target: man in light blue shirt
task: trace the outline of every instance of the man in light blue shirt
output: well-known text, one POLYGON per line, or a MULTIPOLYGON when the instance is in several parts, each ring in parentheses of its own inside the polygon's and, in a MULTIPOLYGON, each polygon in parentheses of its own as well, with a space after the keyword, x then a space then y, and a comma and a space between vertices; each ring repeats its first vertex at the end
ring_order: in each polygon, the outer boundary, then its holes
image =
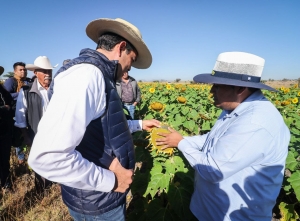
POLYGON ((215 220, 253 220, 258 221, 263 220, 270 221, 272 217, 272 210, 274 206, 282 184, 286 157, 287 157, 290 135, 289 131, 277 109, 265 98, 260 89, 275 90, 259 82, 264 64, 264 59, 251 54, 240 52, 226 52, 219 55, 212 74, 201 74, 194 77, 194 81, 204 83, 212 83, 211 93, 214 99, 214 105, 224 110, 209 133, 200 136, 182 137, 179 133, 172 129, 170 134, 160 134, 166 137, 157 140, 159 145, 165 145, 165 148, 178 147, 195 170, 195 186, 190 205, 190 209, 197 219, 210 221, 215 220))

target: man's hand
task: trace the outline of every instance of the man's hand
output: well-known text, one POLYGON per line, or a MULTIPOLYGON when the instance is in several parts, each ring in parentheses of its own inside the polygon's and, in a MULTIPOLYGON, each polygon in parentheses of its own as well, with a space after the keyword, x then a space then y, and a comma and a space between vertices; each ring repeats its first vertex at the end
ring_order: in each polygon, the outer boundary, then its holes
POLYGON ((109 168, 112 172, 114 172, 116 179, 116 186, 114 190, 115 192, 119 192, 124 193, 129 187, 132 182, 133 170, 130 170, 126 169, 123 167, 122 166, 117 158, 115 158, 112 162, 109 168))
POLYGON ((133 106, 135 106, 139 103, 135 102, 134 101, 133 106))
POLYGON ((145 130, 150 130, 154 127, 160 127, 160 121, 153 119, 149 120, 143 120, 142 123, 142 129, 145 130))
POLYGON ((172 133, 158 133, 158 135, 162 136, 165 138, 160 138, 156 139, 156 144, 158 145, 162 145, 165 146, 161 149, 164 149, 172 147, 177 147, 179 142, 183 139, 184 139, 180 133, 173 129, 169 127, 168 130, 172 133))
POLYGON ((4 105, 8 111, 9 110, 12 108, 8 105, 4 105))

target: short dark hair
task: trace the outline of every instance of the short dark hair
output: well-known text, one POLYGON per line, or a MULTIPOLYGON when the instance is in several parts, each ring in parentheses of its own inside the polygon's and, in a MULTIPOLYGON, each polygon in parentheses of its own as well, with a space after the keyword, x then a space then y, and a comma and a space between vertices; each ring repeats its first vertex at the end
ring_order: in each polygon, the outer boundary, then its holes
POLYGON ((14 69, 14 71, 17 66, 21 66, 25 67, 26 66, 24 62, 16 62, 17 63, 14 63, 13 67, 14 69))
POLYGON ((122 41, 125 41, 126 43, 126 48, 128 52, 128 53, 133 50, 134 51, 137 53, 137 51, 131 43, 124 38, 119 35, 118 35, 114 33, 108 32, 103 34, 98 38, 98 40, 97 49, 101 48, 102 49, 106 49, 104 50, 110 51, 119 43, 122 41))

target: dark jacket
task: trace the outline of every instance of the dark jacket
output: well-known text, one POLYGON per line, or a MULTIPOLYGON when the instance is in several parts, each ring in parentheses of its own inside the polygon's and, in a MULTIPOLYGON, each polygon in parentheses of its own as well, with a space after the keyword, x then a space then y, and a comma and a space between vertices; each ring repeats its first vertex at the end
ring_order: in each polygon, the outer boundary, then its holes
POLYGON ((13 120, 13 112, 5 107, 5 105, 9 105, 11 109, 13 101, 13 100, 9 92, 0 84, 0 139, 9 136, 11 136, 12 132, 13 120))
MULTIPOLYGON (((81 142, 75 149, 81 153, 84 158, 103 168, 108 169, 114 157, 117 157, 124 168, 130 169, 134 169, 135 162, 134 157, 134 149, 132 139, 119 97, 116 90, 114 81, 117 67, 117 61, 110 61, 102 54, 94 50, 88 49, 83 49, 79 57, 72 60, 58 70, 57 76, 62 72, 75 65, 83 63, 93 64, 101 70, 105 81, 106 105, 105 113, 100 117, 90 122, 86 129, 85 133, 81 142)), ((93 191, 74 188, 62 185, 62 197, 65 204, 71 209, 77 212, 92 215, 99 215, 111 210, 125 203, 127 192, 123 193, 113 192, 115 191, 107 192, 93 191)), ((49 92, 51 97, 55 80, 51 84, 49 92)))
POLYGON ((24 96, 26 100, 27 104, 27 110, 25 114, 26 116, 27 125, 30 138, 33 140, 34 137, 37 132, 37 128, 40 120, 41 119, 43 114, 42 103, 42 96, 38 90, 37 79, 35 79, 33 83, 22 87, 24 92, 24 96))
MULTIPOLYGON (((4 87, 11 95, 14 100, 18 100, 17 99, 19 92, 17 92, 17 88, 18 84, 16 79, 13 77, 9 77, 11 78, 6 79, 4 83, 4 87)), ((30 83, 31 81, 30 77, 25 79, 26 84, 30 83)))
MULTIPOLYGON (((134 101, 132 102, 136 102, 139 103, 141 99, 141 95, 140 90, 138 86, 137 82, 133 77, 129 76, 129 82, 132 86, 133 91, 133 95, 134 101)), ((116 86, 119 97, 122 98, 122 93, 121 80, 119 80, 116 82, 116 86)))

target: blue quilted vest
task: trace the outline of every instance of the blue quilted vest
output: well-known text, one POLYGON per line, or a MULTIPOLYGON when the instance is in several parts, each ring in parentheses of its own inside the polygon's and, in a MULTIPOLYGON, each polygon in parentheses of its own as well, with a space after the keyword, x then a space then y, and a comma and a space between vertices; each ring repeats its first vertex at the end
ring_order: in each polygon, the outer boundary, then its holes
MULTIPOLYGON (((80 53, 79 57, 74 59, 59 69, 55 77, 60 73, 75 65, 83 63, 93 64, 100 69, 103 74, 105 80, 106 104, 106 111, 102 116, 92 121, 87 127, 83 138, 81 142, 75 149, 81 153, 84 158, 103 168, 108 169, 114 157, 117 157, 124 168, 130 169, 134 169, 135 164, 134 155, 134 148, 132 139, 125 116, 123 111, 122 104, 116 90, 114 77, 117 66, 117 62, 108 60, 105 56, 97 51, 89 49, 83 49, 80 53)), ((98 215, 111 210, 126 202, 126 193, 92 191, 73 188, 61 184, 62 197, 65 204, 72 210, 83 214, 94 215, 98 215)), ((53 92, 53 84, 51 84, 49 98, 53 92)), ((81 76, 84 77, 84 72, 81 76)))

